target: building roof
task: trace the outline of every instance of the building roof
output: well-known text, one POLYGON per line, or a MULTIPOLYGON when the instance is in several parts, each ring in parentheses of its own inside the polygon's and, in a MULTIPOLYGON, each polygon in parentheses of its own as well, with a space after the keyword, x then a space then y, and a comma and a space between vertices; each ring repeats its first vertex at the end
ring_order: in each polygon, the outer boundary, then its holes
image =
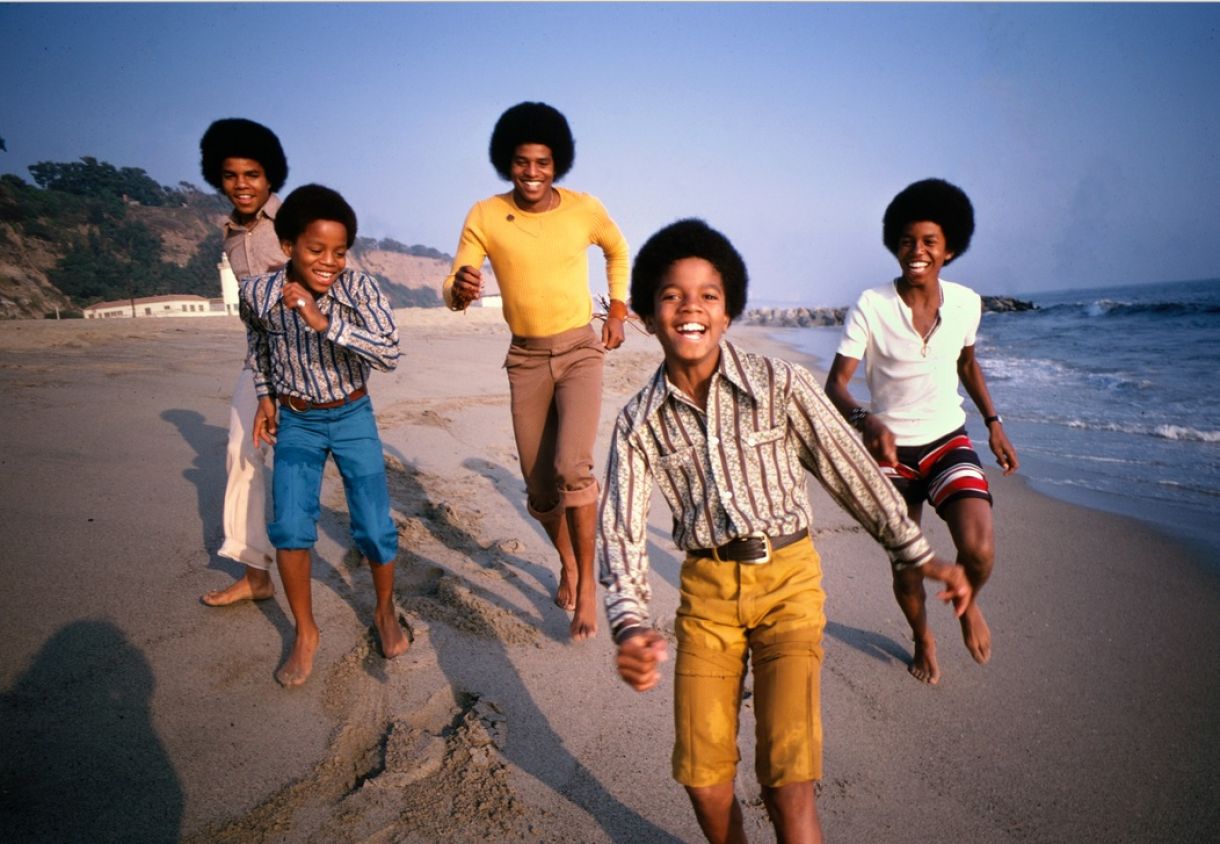
MULTIPOLYGON (((184 302, 209 303, 209 298, 193 294, 169 294, 156 296, 136 298, 133 303, 137 306, 163 303, 184 302)), ((99 310, 120 307, 130 307, 134 301, 130 299, 96 303, 85 308, 82 310, 99 310)))

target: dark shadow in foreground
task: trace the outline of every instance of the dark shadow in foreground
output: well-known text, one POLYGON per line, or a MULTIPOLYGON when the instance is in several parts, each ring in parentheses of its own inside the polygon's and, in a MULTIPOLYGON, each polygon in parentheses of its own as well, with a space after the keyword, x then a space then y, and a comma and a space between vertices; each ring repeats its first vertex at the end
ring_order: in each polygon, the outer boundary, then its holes
POLYGON ((29 668, 0 698, 0 837, 8 841, 35 842, 97 841, 172 842, 179 839, 184 803, 181 784, 151 722, 150 702, 155 680, 146 659, 113 623, 90 619, 67 625, 47 641, 29 668))

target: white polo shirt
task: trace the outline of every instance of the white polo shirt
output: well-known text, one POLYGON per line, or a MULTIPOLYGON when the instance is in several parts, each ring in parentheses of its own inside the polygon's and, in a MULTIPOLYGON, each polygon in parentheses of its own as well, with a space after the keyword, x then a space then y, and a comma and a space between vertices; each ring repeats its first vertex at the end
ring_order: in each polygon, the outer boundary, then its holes
POLYGON ((844 334, 837 351, 841 356, 865 361, 865 375, 871 398, 869 409, 891 429, 899 446, 917 446, 926 444, 964 425, 963 397, 958 390, 957 362, 962 349, 974 345, 982 311, 981 297, 967 287, 940 279, 939 285, 944 297, 940 310, 941 322, 927 341, 925 357, 923 340, 914 326, 911 309, 901 300, 894 282, 865 291, 846 316, 844 334))

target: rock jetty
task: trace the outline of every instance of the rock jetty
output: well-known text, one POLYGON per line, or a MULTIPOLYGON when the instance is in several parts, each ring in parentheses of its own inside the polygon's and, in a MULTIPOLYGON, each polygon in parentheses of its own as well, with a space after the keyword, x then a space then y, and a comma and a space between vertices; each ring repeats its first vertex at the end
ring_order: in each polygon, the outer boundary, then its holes
MULTIPOLYGON (((792 307, 788 308, 760 308, 747 310, 740 320, 742 324, 782 327, 801 327, 842 325, 848 308, 843 307, 792 307)), ((1011 297, 982 296, 983 312, 1004 313, 1035 310, 1036 306, 1032 303, 1011 297)))

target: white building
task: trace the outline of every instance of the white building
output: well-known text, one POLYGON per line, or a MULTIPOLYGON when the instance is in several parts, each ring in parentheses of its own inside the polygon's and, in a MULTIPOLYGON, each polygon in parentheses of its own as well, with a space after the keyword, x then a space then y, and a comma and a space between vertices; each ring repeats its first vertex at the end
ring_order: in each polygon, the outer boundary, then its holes
POLYGON ((83 309, 83 314, 86 319, 145 317, 198 317, 224 315, 225 311, 223 302, 191 294, 176 294, 121 300, 94 304, 83 309))
POLYGON ((222 251, 221 260, 218 266, 221 284, 223 307, 223 313, 227 315, 239 315, 239 292, 238 281, 226 253, 222 251))
POLYGON ((191 294, 175 294, 98 303, 83 309, 84 318, 91 319, 145 317, 188 317, 238 315, 238 282, 227 255, 222 252, 220 261, 217 266, 220 277, 222 295, 221 299, 211 299, 191 294))

